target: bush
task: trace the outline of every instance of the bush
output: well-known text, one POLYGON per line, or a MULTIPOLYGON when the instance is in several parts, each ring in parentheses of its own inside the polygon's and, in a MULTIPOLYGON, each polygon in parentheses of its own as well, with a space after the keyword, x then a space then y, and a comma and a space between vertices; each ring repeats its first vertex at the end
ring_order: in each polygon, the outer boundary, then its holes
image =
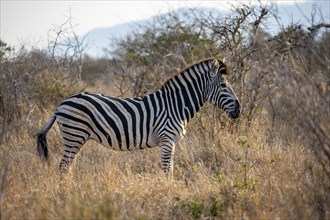
MULTIPOLYGON (((83 49, 80 43, 66 45, 67 49, 65 54, 60 53, 65 47, 59 42, 50 40, 49 47, 49 51, 44 51, 33 48, 29 51, 25 49, 25 44, 18 52, 1 41, 1 75, 0 104, 1 138, 0 143, 4 142, 5 134, 18 128, 23 120, 28 120, 31 114, 36 108, 40 111, 44 111, 44 109, 52 108, 67 96, 82 90, 81 79, 81 62, 83 49), (70 51, 74 51, 72 54, 70 51)), ((51 40, 54 34, 57 40, 61 39, 62 35, 67 34, 65 25, 71 26, 71 18, 58 28, 53 29, 53 33, 48 33, 51 40)))

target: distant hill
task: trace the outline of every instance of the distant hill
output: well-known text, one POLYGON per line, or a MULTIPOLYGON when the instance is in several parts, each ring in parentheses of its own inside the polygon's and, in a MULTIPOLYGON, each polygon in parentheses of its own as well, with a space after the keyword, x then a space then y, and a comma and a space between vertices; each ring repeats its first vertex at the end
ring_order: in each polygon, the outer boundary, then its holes
POLYGON ((111 39, 124 37, 132 31, 137 23, 141 24, 147 21, 138 21, 136 22, 119 24, 114 26, 101 28, 97 28, 93 29, 86 34, 85 41, 87 43, 88 47, 86 51, 86 54, 94 58, 101 57, 104 55, 104 51, 103 53, 104 48, 108 48, 111 47, 111 39))
MULTIPOLYGON (((266 27, 267 31, 272 34, 277 33, 280 29, 280 25, 286 25, 297 23, 300 23, 306 26, 311 26, 310 21, 307 20, 310 19, 313 10, 321 11, 325 22, 330 22, 330 3, 327 1, 316 1, 312 2, 311 1, 303 3, 288 5, 280 5, 274 9, 280 19, 280 24, 279 24, 271 14, 266 27), (317 8, 314 7, 317 5, 317 8)), ((95 58, 104 56, 103 48, 111 49, 111 38, 121 38, 126 36, 132 32, 138 25, 142 25, 152 21, 154 17, 145 20, 141 20, 129 23, 125 23, 109 27, 97 28, 93 29, 87 33, 85 40, 88 44, 88 48, 85 53, 90 56, 95 58)), ((199 9, 209 11, 213 13, 231 13, 227 11, 223 11, 209 8, 203 8, 199 9)), ((321 16, 317 16, 314 22, 317 23, 322 22, 321 16)), ((182 8, 177 10, 179 12, 189 9, 182 8)))

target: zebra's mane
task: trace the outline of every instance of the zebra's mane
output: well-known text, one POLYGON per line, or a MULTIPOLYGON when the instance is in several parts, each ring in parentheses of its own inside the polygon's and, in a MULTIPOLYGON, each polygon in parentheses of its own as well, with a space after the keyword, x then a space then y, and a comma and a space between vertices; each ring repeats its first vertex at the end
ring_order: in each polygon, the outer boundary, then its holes
POLYGON ((162 87, 162 88, 172 81, 174 77, 178 76, 178 75, 182 74, 189 69, 194 66, 205 62, 208 67, 210 68, 211 66, 211 62, 214 60, 218 60, 219 64, 221 65, 221 64, 225 66, 227 70, 226 64, 223 61, 213 57, 209 58, 205 58, 201 60, 195 62, 183 68, 177 73, 171 77, 167 80, 165 82, 162 87))

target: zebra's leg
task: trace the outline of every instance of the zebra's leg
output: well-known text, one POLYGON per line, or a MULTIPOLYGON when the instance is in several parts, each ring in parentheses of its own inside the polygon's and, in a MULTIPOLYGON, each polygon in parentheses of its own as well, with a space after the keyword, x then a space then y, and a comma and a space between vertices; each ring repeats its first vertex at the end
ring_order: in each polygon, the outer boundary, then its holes
POLYGON ((85 143, 87 139, 87 138, 76 133, 65 131, 62 130, 62 135, 64 142, 64 150, 63 157, 59 165, 59 169, 61 173, 67 173, 69 168, 73 161, 75 157, 79 152, 81 148, 85 143))
POLYGON ((76 154, 78 153, 82 146, 83 145, 70 146, 65 144, 64 147, 64 152, 63 157, 59 165, 59 169, 61 173, 67 173, 69 169, 69 168, 72 163, 74 159, 76 154))
POLYGON ((171 140, 165 140, 160 143, 161 160, 161 164, 162 168, 168 178, 173 176, 173 162, 174 158, 175 143, 171 140))

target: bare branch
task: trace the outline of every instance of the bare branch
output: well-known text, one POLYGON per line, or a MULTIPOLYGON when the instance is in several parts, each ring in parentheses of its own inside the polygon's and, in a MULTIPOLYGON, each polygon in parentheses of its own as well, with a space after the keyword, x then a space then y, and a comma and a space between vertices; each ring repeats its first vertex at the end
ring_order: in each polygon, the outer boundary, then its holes
POLYGON ((319 23, 321 24, 313 25, 307 28, 308 30, 312 32, 317 30, 321 28, 330 28, 330 24, 324 23, 319 23))

